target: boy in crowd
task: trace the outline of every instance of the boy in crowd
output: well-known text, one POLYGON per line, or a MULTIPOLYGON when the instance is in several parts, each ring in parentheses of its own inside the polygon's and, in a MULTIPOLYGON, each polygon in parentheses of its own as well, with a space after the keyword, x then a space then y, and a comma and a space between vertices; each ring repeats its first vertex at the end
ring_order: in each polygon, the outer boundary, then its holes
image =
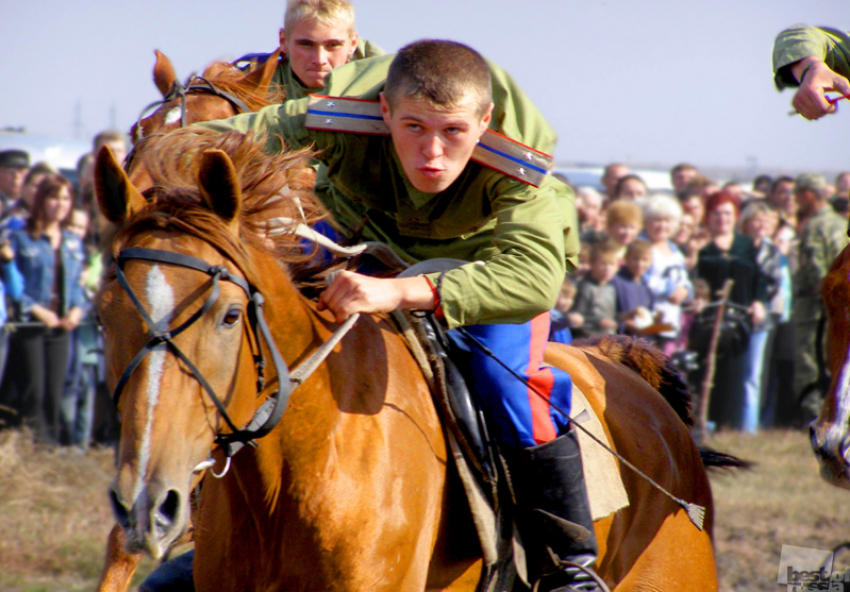
POLYGON ((590 252, 590 269, 588 275, 579 283, 573 308, 568 316, 572 327, 576 328, 575 337, 593 337, 614 334, 618 326, 616 319, 616 292, 614 286, 610 283, 620 266, 617 246, 610 242, 594 244, 590 252))
POLYGON ((642 330, 653 323, 653 318, 650 312, 652 308, 652 295, 644 279, 645 274, 652 264, 652 246, 647 240, 638 239, 629 243, 625 257, 625 263, 611 281, 616 293, 618 327, 619 333, 640 334, 642 330))
POLYGON ((625 257, 627 246, 636 238, 643 228, 643 217, 641 207, 633 201, 620 200, 609 204, 606 213, 606 232, 613 243, 618 249, 618 255, 621 260, 625 257))
POLYGON ((576 285, 567 275, 562 283, 555 306, 550 313, 551 321, 549 341, 567 344, 572 343, 572 333, 570 329, 569 313, 573 305, 576 293, 576 285))

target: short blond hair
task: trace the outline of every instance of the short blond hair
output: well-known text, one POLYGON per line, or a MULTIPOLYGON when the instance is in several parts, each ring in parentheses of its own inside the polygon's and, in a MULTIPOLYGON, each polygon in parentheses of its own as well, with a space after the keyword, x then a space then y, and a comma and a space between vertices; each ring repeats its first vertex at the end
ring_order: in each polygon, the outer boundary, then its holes
POLYGON ((355 15, 353 5, 347 0, 289 0, 284 17, 284 31, 291 31, 297 22, 307 20, 320 22, 326 24, 345 26, 350 34, 354 32, 355 15))

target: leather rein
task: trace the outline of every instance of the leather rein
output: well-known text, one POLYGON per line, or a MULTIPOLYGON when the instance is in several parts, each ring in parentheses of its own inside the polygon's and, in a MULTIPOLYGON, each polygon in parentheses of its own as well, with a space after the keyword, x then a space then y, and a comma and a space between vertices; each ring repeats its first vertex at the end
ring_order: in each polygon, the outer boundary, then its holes
POLYGON ((127 248, 118 253, 115 267, 117 279, 148 326, 150 337, 124 370, 113 393, 113 401, 117 408, 119 398, 130 377, 147 355, 158 345, 165 344, 188 368, 210 397, 231 432, 227 434, 216 434, 215 443, 222 447, 228 460, 247 444, 256 446, 256 440, 268 434, 278 425, 286 408, 292 391, 306 380, 327 357, 359 318, 359 314, 352 315, 313 353, 291 372, 272 337, 263 312, 265 299, 259 291, 240 276, 233 274, 224 266, 210 264, 199 258, 171 251, 143 248, 127 248), (254 355, 257 374, 257 394, 261 395, 265 387, 265 359, 260 338, 267 344, 278 379, 278 389, 260 405, 253 417, 243 429, 238 429, 227 412, 224 404, 198 369, 174 342, 173 338, 183 332, 209 311, 218 299, 220 281, 228 281, 240 287, 247 295, 249 302, 247 314, 249 326, 257 344, 258 353, 254 355), (178 327, 164 331, 157 330, 156 325, 131 287, 123 270, 124 263, 132 259, 159 262, 197 270, 212 277, 213 288, 203 305, 178 327))
POLYGON ((158 346, 164 344, 185 364, 207 393, 232 432, 228 434, 217 434, 214 442, 224 448, 226 456, 230 457, 243 447, 245 443, 251 443, 269 433, 280 421, 296 382, 291 379, 289 369, 272 337, 263 313, 264 298, 260 292, 241 277, 232 273, 224 266, 212 265, 198 258, 169 251, 141 248, 127 248, 118 253, 115 267, 118 280, 149 328, 149 341, 140 349, 121 375, 113 395, 113 400, 116 407, 121 394, 131 376, 146 356, 158 346), (259 406, 252 419, 244 429, 237 428, 227 412, 225 406, 212 387, 197 368, 174 342, 173 338, 185 331, 212 308, 220 293, 219 281, 227 281, 240 287, 249 299, 248 322, 257 342, 258 353, 254 355, 258 375, 257 386, 258 395, 264 390, 266 361, 262 351, 261 337, 268 347, 279 382, 277 390, 259 406), (123 270, 125 262, 132 259, 159 262, 194 269, 212 277, 213 287, 203 306, 176 328, 160 331, 132 289, 123 270))

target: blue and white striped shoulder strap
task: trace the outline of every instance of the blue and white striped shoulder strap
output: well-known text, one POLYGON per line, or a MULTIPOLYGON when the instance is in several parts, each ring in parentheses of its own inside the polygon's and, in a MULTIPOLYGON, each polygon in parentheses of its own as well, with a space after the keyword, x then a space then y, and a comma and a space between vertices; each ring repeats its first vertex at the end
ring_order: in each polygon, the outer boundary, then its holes
MULTIPOLYGON (((388 136, 390 132, 381 115, 379 101, 370 100, 310 95, 305 127, 312 130, 329 131, 370 135, 388 136)), ((538 188, 553 165, 552 157, 489 129, 473 151, 472 160, 524 183, 538 188)))

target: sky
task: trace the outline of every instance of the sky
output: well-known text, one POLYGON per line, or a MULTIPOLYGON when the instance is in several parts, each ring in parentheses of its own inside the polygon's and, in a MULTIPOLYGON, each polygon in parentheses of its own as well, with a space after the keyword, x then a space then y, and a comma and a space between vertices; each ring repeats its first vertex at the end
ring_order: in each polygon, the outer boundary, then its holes
MULTIPOLYGON (((615 161, 666 166, 685 161, 696 165, 850 171, 850 104, 816 123, 789 114, 792 92, 777 93, 772 82, 771 54, 774 37, 784 28, 799 23, 850 30, 850 1, 840 0, 355 0, 358 34, 391 52, 418 38, 444 38, 466 43, 506 69, 521 85, 559 134, 555 162, 603 165, 615 161)), ((96 132, 113 127, 127 132, 145 106, 160 96, 151 79, 155 48, 167 54, 182 80, 217 59, 231 60, 246 53, 275 49, 284 9, 284 0, 140 0, 131 4, 114 0, 29 0, 0 2, 0 127, 24 127, 29 133, 89 141, 96 132)))

